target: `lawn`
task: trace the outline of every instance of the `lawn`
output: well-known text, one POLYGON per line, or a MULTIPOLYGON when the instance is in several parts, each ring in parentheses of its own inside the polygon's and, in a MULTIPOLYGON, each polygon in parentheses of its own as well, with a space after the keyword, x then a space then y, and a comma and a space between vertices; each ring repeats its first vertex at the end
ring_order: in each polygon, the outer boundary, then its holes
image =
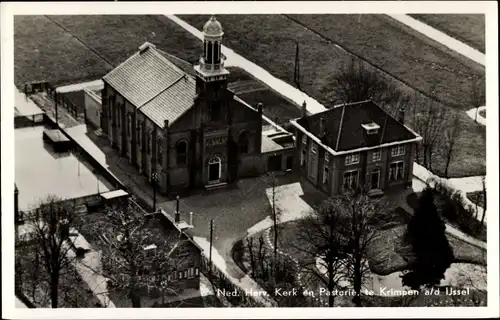
MULTIPOLYGON (((358 24, 357 16, 343 15, 321 15, 293 16, 317 32, 309 30, 282 15, 222 15, 218 17, 225 31, 224 41, 227 46, 251 61, 261 66, 275 76, 293 85, 294 64, 297 40, 300 44, 301 70, 301 88, 308 94, 328 107, 336 98, 331 95, 330 86, 332 75, 351 60, 351 55, 335 46, 330 39, 342 45, 382 69, 405 81, 407 85, 391 77, 386 77, 400 90, 418 98, 419 103, 425 100, 414 88, 430 94, 435 79, 439 82, 432 95, 436 99, 447 102, 441 106, 453 113, 459 112, 464 130, 456 143, 456 154, 449 170, 450 177, 456 177, 485 174, 486 148, 484 127, 473 122, 463 111, 469 108, 467 91, 470 91, 470 75, 484 75, 484 69, 470 62, 461 60, 451 55, 443 48, 427 42, 416 36, 413 31, 407 30, 387 17, 374 15, 364 15, 358 24), (368 51, 366 47, 366 43, 374 43, 368 51), (376 30, 376 35, 366 30, 376 30), (260 28, 248 28, 257 24, 260 28), (385 36, 379 36, 382 29, 385 36)), ((180 16, 185 20, 200 30, 208 16, 180 16)), ((437 154, 433 160, 433 168, 436 174, 444 174, 445 161, 437 154)))
MULTIPOLYGON (((49 286, 47 280, 48 275, 42 262, 36 264, 35 250, 37 250, 36 246, 32 244, 23 244, 20 246, 16 246, 15 251, 16 259, 19 267, 16 266, 16 286, 20 286, 26 297, 38 307, 46 308, 50 308, 50 295, 49 286), (37 264, 40 269, 36 269, 37 264)), ((70 266, 61 271, 61 276, 59 286, 59 291, 58 308, 90 308, 101 307, 100 302, 95 296, 87 284, 82 279, 74 267, 70 266)))
POLYGON ((17 16, 14 21, 15 63, 15 81, 17 86, 22 86, 25 82, 44 80, 52 82, 57 85, 61 85, 99 79, 113 68, 138 50, 138 47, 146 41, 151 42, 169 53, 188 61, 193 62, 199 57, 201 50, 200 42, 191 35, 163 16, 113 15, 75 15, 67 16, 17 16))
POLYGON ((113 67, 85 46, 46 17, 41 15, 35 16, 15 16, 14 21, 14 73, 16 86, 22 88, 26 82, 35 81, 48 81, 54 84, 59 85, 78 82, 86 80, 100 78, 113 67))
POLYGON ((485 16, 478 14, 412 14, 411 16, 445 33, 454 38, 463 42, 484 53, 485 51, 485 16))

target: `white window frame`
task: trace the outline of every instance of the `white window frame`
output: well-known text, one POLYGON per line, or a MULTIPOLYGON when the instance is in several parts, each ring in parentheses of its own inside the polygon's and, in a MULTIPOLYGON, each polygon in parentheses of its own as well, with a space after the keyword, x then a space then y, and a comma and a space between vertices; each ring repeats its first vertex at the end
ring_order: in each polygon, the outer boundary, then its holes
POLYGON ((346 155, 345 160, 345 165, 347 165, 358 164, 360 160, 360 156, 359 153, 354 153, 346 155))
POLYGON ((393 147, 391 150, 391 155, 392 157, 401 156, 405 154, 405 145, 400 145, 393 147))
POLYGON ((393 163, 392 161, 389 167, 389 181, 399 181, 404 180, 405 166, 405 162, 403 161, 394 161, 393 163), (402 163, 401 176, 402 177, 398 178, 398 164, 399 164, 402 163), (392 166, 395 165, 395 176, 392 180, 391 178, 392 166))
POLYGON ((199 269, 197 268, 195 268, 195 276, 199 276, 199 269))
POLYGON ((379 150, 374 150, 372 153, 372 161, 380 161, 381 159, 381 149, 377 149, 379 150), (378 155, 378 157, 375 156, 378 155))
POLYGON ((357 171, 356 180, 354 184, 356 186, 358 186, 359 180, 359 170, 357 169, 353 170, 344 171, 343 175, 342 186, 344 189, 345 183, 346 174, 350 174, 357 171))
POLYGON ((310 146, 310 149, 311 153, 316 154, 317 152, 317 150, 316 143, 312 142, 310 146))
POLYGON ((323 184, 327 184, 329 180, 330 171, 328 166, 326 164, 323 169, 323 175, 322 180, 323 184))

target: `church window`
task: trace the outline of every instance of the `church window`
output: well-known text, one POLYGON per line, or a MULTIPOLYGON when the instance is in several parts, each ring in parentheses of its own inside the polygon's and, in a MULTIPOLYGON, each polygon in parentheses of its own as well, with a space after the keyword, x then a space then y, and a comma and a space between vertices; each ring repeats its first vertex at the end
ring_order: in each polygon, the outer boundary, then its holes
POLYGON ((130 113, 128 113, 127 118, 127 133, 130 137, 131 140, 132 138, 132 114, 130 113))
POLYGON ((186 164, 187 160, 187 142, 183 140, 181 141, 179 141, 176 145, 176 162, 178 165, 182 165, 186 164))
POLYGON ((139 147, 139 150, 142 146, 142 123, 139 121, 137 121, 137 143, 139 147))
POLYGON ((160 138, 158 138, 157 147, 157 159, 159 164, 162 165, 163 165, 163 144, 162 146, 163 140, 160 138))
POLYGON ((239 135, 238 140, 238 149, 240 154, 247 154, 249 150, 248 151, 249 144, 248 133, 245 131, 244 131, 239 135))

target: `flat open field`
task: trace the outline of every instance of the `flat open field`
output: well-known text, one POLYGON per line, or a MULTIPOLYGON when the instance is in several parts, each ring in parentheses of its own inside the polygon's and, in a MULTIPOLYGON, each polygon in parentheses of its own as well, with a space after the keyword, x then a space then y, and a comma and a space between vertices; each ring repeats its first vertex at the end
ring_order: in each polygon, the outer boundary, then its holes
POLYGON ((463 42, 484 53, 485 51, 485 16, 481 14, 412 14, 411 16, 445 33, 454 38, 463 42))
MULTIPOLYGON (((248 59, 258 64, 280 79, 293 85, 293 76, 296 39, 300 44, 302 87, 304 91, 324 104, 329 105, 333 98, 330 93, 331 76, 353 56, 334 45, 332 39, 336 41, 343 40, 341 44, 370 62, 404 80, 409 86, 391 78, 403 92, 415 93, 415 87, 446 103, 451 110, 467 109, 468 76, 484 74, 484 70, 473 63, 462 60, 451 54, 440 53, 443 48, 434 47, 388 18, 370 15, 363 15, 359 27, 354 28, 358 20, 350 16, 333 16, 338 20, 332 21, 332 16, 293 16, 317 31, 312 31, 282 15, 226 15, 219 16, 225 31, 225 44, 248 59), (435 92, 429 93, 434 78, 439 82, 435 92), (385 33, 383 37, 375 37, 381 30, 385 33), (400 42, 409 49, 401 51, 400 42), (368 51, 365 43, 372 43, 368 51), (324 22, 323 29, 316 25, 324 22), (347 33, 350 37, 340 36, 347 33)), ((20 86, 30 80, 48 80, 60 85, 99 78, 125 59, 145 41, 153 42, 158 48, 192 63, 200 56, 200 41, 164 16, 102 16, 24 16, 15 20, 15 61, 16 85, 20 86)), ((456 161, 451 165, 450 176, 480 175, 485 173, 485 129, 467 118, 464 113, 463 124, 465 133, 457 140, 456 161)), ((263 91, 243 91, 239 96, 252 105, 262 100, 265 105, 283 104, 281 98, 263 96, 263 91)), ((208 16, 182 17, 200 30, 208 16)), ((287 111, 283 114, 275 110, 290 110, 282 107, 272 110, 282 123, 283 119, 295 116, 287 111)), ((437 157, 433 162, 436 173, 443 174, 444 162, 437 157)))

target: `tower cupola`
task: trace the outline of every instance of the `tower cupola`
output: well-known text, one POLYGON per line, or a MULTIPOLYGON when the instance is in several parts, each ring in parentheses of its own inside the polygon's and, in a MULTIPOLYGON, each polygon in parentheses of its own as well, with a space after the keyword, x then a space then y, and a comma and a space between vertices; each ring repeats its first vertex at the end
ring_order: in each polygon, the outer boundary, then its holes
POLYGON ((224 62, 225 58, 222 54, 221 50, 222 44, 223 31, 221 23, 213 16, 203 25, 203 54, 199 61, 199 65, 195 66, 196 74, 205 81, 209 82, 226 79, 229 72, 224 67, 224 62))

